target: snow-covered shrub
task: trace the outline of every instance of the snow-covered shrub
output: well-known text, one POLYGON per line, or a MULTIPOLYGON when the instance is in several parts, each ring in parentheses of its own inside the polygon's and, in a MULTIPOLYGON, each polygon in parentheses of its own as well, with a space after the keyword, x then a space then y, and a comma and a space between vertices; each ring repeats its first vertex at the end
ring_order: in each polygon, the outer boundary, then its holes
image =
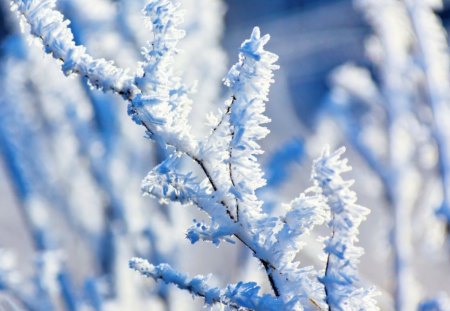
POLYGON ((221 304, 231 309, 248 310, 377 310, 373 289, 365 289, 358 284, 357 265, 362 250, 356 246, 359 225, 369 212, 356 204, 356 195, 350 188, 352 182, 344 180, 341 174, 351 169, 341 157, 344 148, 330 153, 327 148, 313 165, 312 186, 289 203, 283 205, 283 214, 278 216, 266 214, 256 191, 266 183, 257 156, 263 152, 258 143, 270 131, 263 125, 271 121, 264 113, 278 56, 265 50, 269 35, 261 36, 259 28, 255 27, 249 39, 245 40, 239 50, 239 60, 230 70, 224 80, 231 95, 222 106, 219 114, 208 116, 208 133, 202 137, 194 136, 189 119, 192 103, 189 86, 184 83, 174 66, 178 52, 177 43, 186 34, 179 27, 183 20, 177 4, 169 0, 151 0, 143 10, 151 26, 152 38, 142 50, 144 59, 133 74, 110 61, 95 58, 88 53, 86 47, 76 44, 68 22, 55 8, 55 0, 13 0, 12 5, 32 35, 40 41, 45 51, 61 63, 62 70, 66 75, 77 74, 83 76, 91 87, 115 93, 128 102, 128 113, 135 123, 145 128, 146 137, 154 141, 167 155, 143 180, 141 188, 143 193, 157 199, 163 204, 175 202, 185 205, 195 205, 209 217, 209 223, 195 221, 186 236, 191 242, 208 241, 215 243, 240 241, 263 266, 272 293, 261 292, 262 284, 251 282, 239 282, 220 288, 209 285, 207 277, 199 276, 191 278, 166 264, 154 265, 142 258, 132 258, 128 265, 145 276, 177 285, 181 289, 203 298, 206 304, 221 304), (301 266, 297 256, 304 245, 302 239, 316 227, 325 223, 329 229, 329 237, 325 239, 324 249, 316 255, 324 259, 323 267, 301 266), (192 163, 194 169, 185 169, 181 164, 181 159, 192 163))

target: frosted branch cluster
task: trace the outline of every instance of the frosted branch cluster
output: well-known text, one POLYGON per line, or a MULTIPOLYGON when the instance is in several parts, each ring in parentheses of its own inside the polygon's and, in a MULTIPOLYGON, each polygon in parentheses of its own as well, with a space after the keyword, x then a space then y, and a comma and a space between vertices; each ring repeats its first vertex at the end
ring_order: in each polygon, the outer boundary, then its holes
POLYGON ((92 58, 83 46, 76 46, 66 20, 55 9, 55 0, 13 0, 13 7, 28 26, 32 35, 40 39, 46 52, 62 62, 62 70, 67 74, 75 73, 85 76, 92 87, 119 94, 128 102, 128 113, 136 123, 145 127, 147 136, 167 151, 167 157, 147 174, 142 183, 142 192, 157 199, 163 203, 176 202, 186 205, 195 205, 207 214, 210 223, 195 222, 186 235, 192 243, 202 240, 218 244, 222 241, 238 241, 247 247, 265 270, 271 287, 271 294, 260 294, 260 284, 238 282, 221 289, 208 285, 207 278, 200 276, 190 278, 165 264, 154 266, 144 259, 132 258, 129 266, 145 276, 174 285, 204 299, 206 304, 220 303, 235 310, 378 310, 370 292, 357 287, 357 263, 362 250, 354 245, 357 241, 358 227, 369 211, 355 204, 356 196, 349 188, 350 184, 339 175, 349 169, 341 158, 343 150, 329 154, 327 150, 315 163, 312 176, 313 186, 291 202, 283 205, 284 213, 280 216, 272 216, 263 212, 261 200, 255 191, 266 184, 257 156, 262 153, 258 142, 270 132, 264 125, 270 121, 264 112, 278 57, 264 48, 271 37, 261 35, 259 28, 255 27, 249 39, 245 40, 239 50, 239 60, 230 70, 223 81, 230 91, 230 98, 222 105, 220 114, 213 116, 208 136, 196 138, 191 132, 188 119, 192 104, 189 89, 175 73, 174 64, 178 52, 176 43, 184 37, 184 31, 177 28, 183 20, 177 6, 171 0, 151 0, 143 10, 152 31, 152 38, 142 50, 144 59, 135 75, 117 67, 112 62, 92 58), (323 270, 301 266, 297 256, 304 244, 302 238, 316 227, 327 223, 331 235, 319 257, 329 257, 323 270), (181 159, 191 161, 199 169, 186 173, 179 163, 181 159))

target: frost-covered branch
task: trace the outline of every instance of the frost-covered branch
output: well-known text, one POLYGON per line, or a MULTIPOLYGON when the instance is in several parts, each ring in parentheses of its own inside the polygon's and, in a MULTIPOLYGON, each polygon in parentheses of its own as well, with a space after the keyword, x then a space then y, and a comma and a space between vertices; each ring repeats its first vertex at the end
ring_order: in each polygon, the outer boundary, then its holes
MULTIPOLYGON (((171 85, 168 85, 168 77, 162 73, 170 70, 170 61, 180 34, 175 29, 166 36, 158 37, 150 43, 156 48, 154 55, 148 50, 149 55, 148 62, 151 58, 157 66, 153 67, 149 65, 146 69, 157 70, 159 76, 155 76, 156 83, 153 88, 158 87, 161 92, 157 97, 151 97, 156 93, 141 93, 139 88, 144 88, 142 80, 131 77, 126 70, 116 67, 113 62, 102 59, 95 59, 87 53, 85 47, 75 45, 72 32, 68 27, 70 22, 64 19, 63 15, 55 9, 55 0, 18 0, 13 2, 13 7, 29 25, 31 34, 40 39, 45 47, 45 51, 63 62, 62 69, 65 74, 76 73, 86 77, 92 86, 103 90, 111 90, 130 102, 129 113, 136 122, 145 126, 153 139, 175 146, 184 152, 192 154, 193 143, 190 138, 186 122, 179 124, 175 121, 178 116, 186 113, 182 106, 172 110, 169 101, 175 99, 176 103, 188 101, 184 96, 185 90, 174 80, 170 81, 171 85)), ((158 12, 165 11, 171 12, 175 10, 170 1, 160 1, 149 4, 146 12, 159 8, 158 12)), ((177 17, 170 15, 163 20, 156 19, 154 29, 162 28, 161 22, 172 24, 172 17, 177 17)), ((152 87, 144 89, 148 92, 152 87)))
POLYGON ((191 278, 178 272, 166 264, 155 266, 140 258, 132 258, 129 263, 130 267, 145 276, 150 277, 156 280, 161 280, 168 284, 173 284, 177 286, 181 289, 189 291, 192 295, 204 298, 206 304, 211 305, 216 303, 220 303, 237 310, 282 310, 284 307, 282 301, 275 297, 268 295, 258 295, 261 288, 254 283, 240 283, 232 285, 228 285, 226 289, 221 289, 210 286, 207 282, 209 278, 202 276, 198 276, 191 278))
MULTIPOLYGON (((210 217, 210 224, 195 221, 194 226, 189 229, 187 237, 194 243, 201 239, 217 243, 234 237, 247 247, 264 268, 274 295, 258 295, 259 286, 254 283, 238 283, 221 290, 208 286, 202 276, 190 279, 166 265, 154 266, 140 259, 131 259, 130 266, 145 275, 171 283, 204 298, 207 304, 219 302, 238 309, 267 310, 312 310, 324 307, 328 299, 318 278, 320 274, 312 267, 301 267, 296 257, 303 246, 302 237, 327 219, 329 207, 316 187, 309 190, 287 205, 283 216, 274 216, 264 213, 262 207, 263 203, 256 191, 266 183, 257 158, 262 152, 258 142, 268 134, 269 130, 262 125, 270 121, 264 114, 274 70, 278 68, 276 55, 265 50, 269 35, 261 36, 259 28, 255 27, 250 37, 239 48, 239 61, 231 69, 224 81, 232 93, 224 105, 223 112, 211 129, 211 133, 206 140, 197 140, 191 133, 188 118, 191 106, 188 89, 175 74, 174 65, 178 42, 185 34, 177 28, 182 20, 174 2, 167 0, 151 0, 143 11, 150 22, 153 36, 143 51, 144 59, 136 76, 130 80, 125 70, 117 69, 112 64, 93 66, 98 63, 86 53, 84 47, 75 46, 70 32, 61 14, 54 10, 54 1, 36 0, 14 0, 15 6, 30 25, 32 34, 41 38, 48 51, 64 61, 63 69, 66 73, 70 71, 86 75, 92 85, 104 90, 113 89, 129 102, 128 111, 134 121, 147 129, 147 138, 154 139, 169 155, 149 172, 142 183, 142 192, 158 199, 161 203, 176 202, 185 205, 196 205, 210 217), (200 168, 200 172, 184 172, 179 163, 180 158, 188 159, 200 168), (106 68, 113 76, 108 80, 106 68)), ((367 298, 362 293, 358 300, 367 298)))
POLYGON ((313 168, 313 179, 321 189, 331 210, 332 218, 329 224, 333 234, 325 242, 325 251, 327 255, 325 274, 320 279, 324 285, 326 294, 326 299, 330 311, 335 310, 379 310, 372 298, 374 294, 371 290, 362 289, 357 286, 357 265, 363 249, 354 245, 358 240, 359 226, 369 213, 368 209, 356 204, 356 195, 350 188, 354 181, 345 181, 340 175, 351 170, 346 159, 340 158, 346 149, 342 148, 330 154, 329 150, 325 149, 321 157, 315 161, 313 168))
POLYGON ((269 34, 261 37, 259 28, 255 28, 250 38, 243 43, 240 49, 240 61, 231 68, 225 80, 225 84, 233 91, 233 99, 230 105, 229 120, 231 133, 229 151, 229 167, 233 193, 241 193, 241 197, 235 197, 239 203, 241 211, 237 210, 236 214, 245 216, 249 209, 260 208, 260 204, 257 200, 255 191, 265 184, 260 167, 256 160, 256 156, 262 152, 257 141, 265 137, 269 131, 262 125, 270 121, 264 114, 265 108, 265 103, 268 99, 270 85, 273 81, 273 71, 279 68, 274 64, 278 58, 275 54, 265 51, 264 47, 270 39, 269 34))
POLYGON ((153 38, 148 42, 148 46, 143 48, 142 52, 145 58, 135 79, 136 86, 141 90, 142 94, 130 102, 128 109, 131 116, 140 125, 143 121, 149 129, 153 139, 160 140, 162 145, 168 143, 177 146, 181 150, 193 152, 193 144, 188 119, 191 109, 191 102, 187 95, 188 91, 181 81, 180 77, 174 76, 173 59, 177 52, 177 42, 184 37, 184 31, 176 28, 182 21, 182 16, 175 5, 169 0, 150 1, 145 8, 144 12, 152 26, 153 38))
POLYGON ((41 39, 46 52, 52 54, 53 57, 62 61, 62 71, 67 75, 73 72, 87 77, 91 85, 104 90, 111 90, 122 95, 125 98, 130 98, 135 95, 136 91, 132 77, 124 70, 117 67, 111 62, 104 59, 95 59, 87 53, 85 47, 76 45, 72 33, 68 27, 70 22, 64 19, 63 15, 55 9, 56 0, 46 0, 24 1, 19 0, 12 1, 14 10, 17 10, 30 27, 30 33, 36 37, 41 39))

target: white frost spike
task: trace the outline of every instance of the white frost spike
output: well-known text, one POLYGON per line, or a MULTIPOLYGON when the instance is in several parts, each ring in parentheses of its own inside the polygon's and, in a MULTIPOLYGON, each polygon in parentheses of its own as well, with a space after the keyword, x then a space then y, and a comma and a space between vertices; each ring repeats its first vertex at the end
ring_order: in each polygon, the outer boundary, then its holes
POLYGON ((175 4, 168 0, 152 0, 146 6, 143 11, 150 22, 153 38, 141 51, 146 60, 140 64, 140 68, 135 79, 136 86, 143 92, 143 96, 132 102, 129 107, 130 114, 139 125, 144 120, 155 140, 160 140, 162 144, 170 144, 175 146, 179 149, 192 154, 195 149, 195 142, 190 133, 191 131, 188 119, 191 109, 192 103, 188 96, 188 89, 174 73, 174 57, 178 52, 177 45, 186 33, 176 27, 183 21, 182 15, 175 4))
POLYGON ((367 290, 357 287, 357 266, 360 257, 363 253, 363 249, 354 245, 358 240, 359 226, 369 213, 368 209, 356 204, 356 195, 350 188, 354 181, 345 181, 340 175, 351 170, 346 159, 341 159, 341 155, 345 152, 345 148, 341 148, 330 154, 329 148, 326 148, 319 159, 314 162, 312 178, 323 193, 331 210, 332 218, 329 224, 333 234, 325 242, 325 251, 328 255, 324 276, 319 279, 324 284, 326 295, 326 300, 331 310, 355 310, 379 310, 372 298, 376 293, 371 289, 367 290))
POLYGON ((261 204, 254 192, 266 183, 256 157, 262 151, 257 141, 265 137, 270 131, 261 125, 271 120, 263 114, 265 110, 265 103, 268 99, 270 85, 273 81, 273 71, 279 68, 274 64, 278 58, 275 54, 265 51, 264 47, 270 37, 266 35, 261 37, 259 28, 255 26, 250 38, 241 45, 239 57, 239 62, 232 67, 225 78, 225 83, 232 91, 232 100, 225 103, 226 111, 212 136, 222 136, 207 142, 215 143, 220 139, 230 143, 213 146, 207 145, 206 148, 213 150, 223 158, 213 160, 211 167, 216 167, 215 174, 224 179, 220 190, 226 193, 233 193, 236 212, 235 218, 245 222, 246 218, 258 217, 256 213, 260 212, 261 204))

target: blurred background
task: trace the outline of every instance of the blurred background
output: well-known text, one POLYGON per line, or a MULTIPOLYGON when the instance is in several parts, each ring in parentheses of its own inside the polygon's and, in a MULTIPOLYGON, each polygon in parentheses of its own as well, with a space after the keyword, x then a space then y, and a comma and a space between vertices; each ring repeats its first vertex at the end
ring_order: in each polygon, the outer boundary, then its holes
MULTIPOLYGON (((227 95, 221 82, 228 68, 237 61, 239 46, 256 24, 272 38, 266 48, 280 56, 267 110, 271 134, 262 143, 265 153, 261 158, 268 183, 260 192, 268 212, 279 213, 281 202, 288 202, 310 185, 311 164, 325 145, 346 146, 355 190, 360 204, 372 210, 368 219, 361 227, 360 245, 366 250, 360 264, 362 284, 376 286, 382 294, 378 299, 381 310, 442 310, 450 290, 450 247, 448 237, 450 226, 450 58, 446 29, 450 20, 450 3, 438 1, 356 0, 182 0, 186 18, 183 26, 187 33, 177 62, 188 86, 197 82, 192 119, 194 132, 204 134, 206 111, 216 111, 227 95), (442 309, 425 309, 434 303, 442 309)), ((0 0, 0 310, 200 310, 203 303, 176 289, 143 279, 128 269, 127 260, 134 256, 142 256, 154 263, 168 262, 191 275, 213 273, 213 282, 221 286, 241 280, 255 280, 267 285, 264 275, 248 253, 236 245, 211 246, 200 243, 192 246, 184 236, 193 219, 202 217, 193 207, 161 206, 153 199, 140 197, 140 181, 165 154, 143 137, 143 131, 126 116, 126 104, 118 97, 93 90, 78 76, 64 77, 57 63, 21 32, 16 15, 9 10, 9 0, 0 0)), ((120 66, 136 70, 141 48, 151 36, 140 13, 146 0, 58 0, 58 7, 71 22, 76 42, 85 45, 93 56, 114 60, 120 66)), ((323 268, 320 245, 313 234, 307 241, 308 245, 300 257, 303 264, 323 268)))

